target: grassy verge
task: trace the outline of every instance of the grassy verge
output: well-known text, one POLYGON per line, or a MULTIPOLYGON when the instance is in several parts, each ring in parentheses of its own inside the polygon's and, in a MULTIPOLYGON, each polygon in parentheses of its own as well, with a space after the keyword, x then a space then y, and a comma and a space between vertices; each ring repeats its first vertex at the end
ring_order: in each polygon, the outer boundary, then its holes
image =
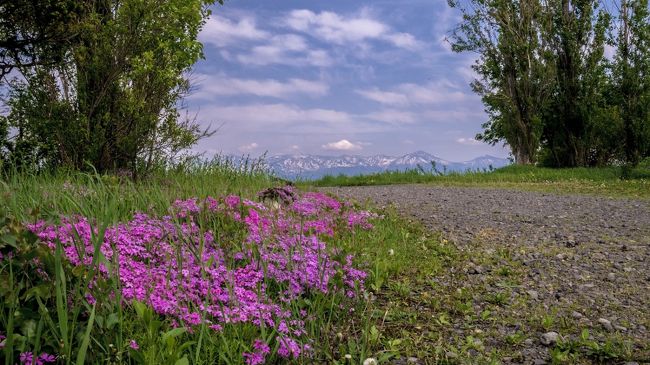
POLYGON ((414 170, 403 172, 389 172, 360 176, 330 176, 311 182, 305 182, 304 185, 321 186, 352 186, 375 185, 405 184, 416 183, 446 186, 504 188, 559 193, 572 193, 650 199, 650 169, 642 167, 626 172, 628 178, 622 179, 622 169, 617 167, 593 168, 554 169, 525 166, 509 166, 489 172, 478 172, 456 173, 442 175, 414 170))
MULTIPOLYGON (((257 192, 278 183, 262 171, 239 171, 218 166, 206 166, 189 171, 168 172, 139 182, 108 176, 75 173, 50 175, 14 175, 1 182, 0 241, 0 363, 55 363, 209 364, 314 363, 332 363, 338 352, 327 339, 336 337, 337 329, 362 302, 355 264, 348 261, 349 251, 340 242, 353 242, 358 225, 364 226, 370 216, 321 195, 297 194, 293 206, 271 201, 265 207, 257 202, 257 192)), ((357 341, 356 357, 368 351, 361 340, 357 341)))
MULTIPOLYGON (((527 339, 524 328, 507 338, 509 346, 496 348, 488 342, 499 334, 486 329, 523 320, 516 315, 529 305, 519 300, 505 306, 508 296, 482 290, 482 284, 463 279, 462 268, 470 261, 497 266, 491 285, 505 290, 523 275, 506 250, 462 252, 438 235, 388 209, 372 220, 373 229, 350 229, 349 225, 365 221, 365 207, 346 206, 299 218, 298 228, 309 237, 317 230, 333 227, 332 234, 317 235, 326 244, 328 256, 322 256, 318 244, 314 264, 320 265, 325 257, 337 262, 327 290, 310 289, 290 301, 282 296, 289 284, 260 273, 259 286, 227 288, 252 294, 267 290, 269 303, 277 303, 295 323, 302 351, 298 356, 281 357, 282 335, 277 327, 242 322, 225 325, 218 331, 207 330, 201 304, 186 307, 199 314, 198 324, 183 323, 192 318, 163 315, 146 300, 120 301, 124 284, 118 278, 124 267, 112 266, 102 242, 111 228, 121 223, 128 233, 164 223, 156 217, 172 214, 178 208, 193 212, 193 203, 187 198, 227 195, 255 199, 257 192, 277 183, 263 172, 230 170, 207 166, 198 170, 169 173, 136 183, 114 177, 70 173, 51 176, 16 176, 3 180, 0 191, 5 218, 0 227, 0 327, 0 364, 26 363, 45 353, 57 356, 53 361, 63 364, 91 362, 146 364, 259 364, 254 356, 264 354, 268 363, 360 364, 372 357, 380 363, 408 361, 408 357, 416 357, 420 363, 497 363, 504 357, 516 358, 522 342, 527 339), (54 242, 48 251, 25 225, 40 222, 61 225, 61 218, 81 215, 98 228, 94 233, 88 233, 87 250, 104 253, 84 266, 74 266, 65 260, 64 245, 54 242), (347 255, 354 255, 354 267, 366 272, 365 289, 333 290, 344 286, 347 255), (134 212, 143 212, 156 219, 143 225, 133 220, 134 212), (93 289, 94 298, 88 298, 88 288, 93 289), (108 273, 108 280, 96 273, 108 273)), ((235 205, 223 215, 211 215, 201 210, 190 221, 185 218, 172 220, 169 227, 191 232, 159 240, 158 244, 181 242, 170 252, 193 262, 192 256, 201 257, 206 239, 191 240, 211 232, 226 257, 217 269, 235 273, 267 260, 259 247, 284 240, 288 225, 279 224, 257 245, 250 245, 250 219, 265 211, 253 205, 235 205), (251 261, 234 258, 246 248, 251 261)), ((584 346, 601 357, 623 359, 629 354, 615 346, 615 339, 605 339, 600 342, 564 342, 556 351, 556 358, 582 359, 584 346)), ((566 327, 566 319, 548 318, 540 307, 530 318, 530 328, 536 330, 562 322, 562 334, 580 333, 580 327, 566 327)), ((209 260, 198 260, 198 281, 185 291, 211 283, 209 275, 220 275, 209 260)), ((307 246, 293 245, 287 253, 300 261, 307 246)), ((310 212, 314 203, 334 204, 324 196, 296 208, 310 212)), ((81 231, 70 234, 73 244, 82 243, 81 231)), ((302 278, 307 272, 299 268, 292 271, 292 278, 302 278)), ((294 212, 286 216, 274 216, 279 223, 296 216, 294 212)), ((179 266, 177 272, 168 275, 185 275, 179 266)), ((171 255, 168 261, 181 263, 171 255)), ((153 262, 144 257, 142 263, 153 262)))

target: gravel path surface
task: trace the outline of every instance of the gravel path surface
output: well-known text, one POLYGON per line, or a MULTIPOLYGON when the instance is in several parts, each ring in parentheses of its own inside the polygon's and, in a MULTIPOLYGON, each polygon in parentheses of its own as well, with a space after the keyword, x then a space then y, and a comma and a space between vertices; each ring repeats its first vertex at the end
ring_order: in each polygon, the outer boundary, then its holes
MULTIPOLYGON (((546 323, 543 329, 532 324, 532 317, 548 315, 567 320, 575 325, 575 329, 588 328, 595 339, 603 341, 615 337, 631 342, 637 359, 648 359, 650 343, 650 202, 637 200, 476 188, 439 187, 423 185, 382 186, 327 188, 323 190, 362 202, 369 200, 379 207, 393 205, 407 217, 418 220, 433 231, 439 231, 460 250, 467 253, 467 260, 459 264, 458 272, 437 279, 443 290, 453 290, 461 276, 462 286, 488 292, 503 292, 503 287, 494 286, 498 263, 484 258, 494 256, 494 252, 507 250, 510 259, 521 271, 521 280, 509 290, 505 311, 522 313, 507 313, 512 322, 499 325, 494 339, 486 341, 486 346, 498 349, 504 346, 504 338, 518 331, 530 332, 517 355, 503 362, 524 363, 545 363, 556 339, 543 336, 549 332, 571 332, 568 325, 561 326, 555 322, 546 323), (526 299, 522 310, 520 298, 526 299)), ((478 309, 482 308, 481 296, 477 294, 474 301, 478 309)), ((461 327, 456 332, 461 336, 465 330, 461 327)))

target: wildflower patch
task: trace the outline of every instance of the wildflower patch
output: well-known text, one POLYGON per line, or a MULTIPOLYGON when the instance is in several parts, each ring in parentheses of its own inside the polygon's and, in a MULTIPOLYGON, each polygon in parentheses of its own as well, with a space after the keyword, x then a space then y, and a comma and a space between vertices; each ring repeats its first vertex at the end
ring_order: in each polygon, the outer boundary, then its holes
MULTIPOLYGON (((92 264, 94 252, 98 252, 100 278, 118 277, 123 300, 128 303, 136 301, 146 304, 177 327, 186 327, 191 332, 199 326, 208 326, 211 331, 222 332, 225 326, 252 325, 270 335, 262 339, 251 339, 248 351, 241 354, 247 364, 262 364, 269 355, 292 359, 308 357, 316 339, 306 337, 305 324, 312 314, 298 302, 315 294, 347 298, 349 304, 363 291, 366 273, 355 266, 353 257, 328 243, 336 239, 337 232, 356 229, 372 229, 373 214, 356 209, 322 193, 299 193, 286 186, 282 192, 293 199, 281 199, 282 204, 267 205, 233 196, 214 198, 178 200, 173 203, 168 215, 160 217, 137 212, 130 221, 113 225, 103 230, 94 222, 80 216, 64 217, 61 224, 49 224, 42 220, 28 226, 42 242, 55 251, 59 244, 63 254, 74 267, 86 267, 92 264), (92 242, 101 242, 97 248, 92 242)), ((100 285, 91 285, 86 299, 91 304, 100 285)), ((130 348, 137 351, 137 345, 134 340, 130 348)))

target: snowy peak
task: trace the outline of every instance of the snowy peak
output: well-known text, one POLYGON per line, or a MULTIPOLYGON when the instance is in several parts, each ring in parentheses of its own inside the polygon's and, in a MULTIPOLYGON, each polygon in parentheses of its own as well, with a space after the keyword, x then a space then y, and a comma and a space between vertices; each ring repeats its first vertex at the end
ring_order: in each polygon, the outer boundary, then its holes
POLYGON ((405 155, 396 157, 383 155, 363 156, 354 155, 332 156, 308 155, 277 155, 268 157, 266 162, 269 168, 277 175, 284 178, 294 179, 298 178, 305 179, 314 179, 329 175, 353 175, 375 173, 390 170, 403 170, 421 168, 430 172, 435 166, 436 170, 448 172, 456 171, 479 170, 502 167, 510 162, 506 159, 489 156, 482 156, 472 160, 463 162, 451 162, 422 151, 417 151, 405 155))

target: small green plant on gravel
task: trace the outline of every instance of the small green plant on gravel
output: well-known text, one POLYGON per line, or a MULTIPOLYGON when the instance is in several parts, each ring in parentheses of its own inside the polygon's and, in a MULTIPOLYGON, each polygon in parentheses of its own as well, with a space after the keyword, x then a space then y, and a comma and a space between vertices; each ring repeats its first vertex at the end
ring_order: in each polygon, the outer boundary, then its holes
POLYGON ((629 344, 616 338, 609 338, 603 343, 599 343, 598 341, 591 339, 590 333, 587 329, 583 329, 579 337, 575 339, 565 339, 558 342, 551 351, 551 358, 553 363, 560 364, 570 363, 582 357, 584 357, 596 363, 603 364, 612 363, 623 360, 629 357, 631 352, 629 344))
POLYGON ((508 301, 509 295, 508 293, 504 291, 499 291, 501 292, 490 293, 485 296, 486 303, 487 302, 496 305, 501 306, 505 305, 508 301))
POLYGON ((541 325, 544 330, 549 330, 554 326, 555 322, 555 315, 551 314, 546 314, 542 316, 541 321, 541 325))
POLYGON ((526 338, 526 337, 525 333, 521 331, 517 331, 517 332, 510 334, 506 336, 506 342, 512 345, 520 345, 526 338))
POLYGON ((513 274, 513 270, 509 267, 507 266, 503 266, 498 269, 497 270, 497 274, 501 276, 508 277, 512 275, 513 274))
POLYGON ((609 338, 602 344, 596 341, 583 339, 583 345, 585 349, 585 356, 599 363, 609 363, 627 358, 630 355, 631 351, 629 344, 617 339, 609 338))

